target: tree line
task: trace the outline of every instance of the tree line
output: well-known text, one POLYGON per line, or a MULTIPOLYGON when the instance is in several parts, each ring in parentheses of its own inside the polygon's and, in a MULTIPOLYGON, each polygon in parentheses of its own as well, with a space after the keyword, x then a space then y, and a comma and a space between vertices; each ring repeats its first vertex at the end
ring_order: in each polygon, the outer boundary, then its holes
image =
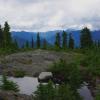
MULTIPOLYGON (((60 49, 66 50, 67 49, 74 49, 75 47, 75 41, 72 33, 69 33, 69 34, 65 31, 63 31, 62 34, 60 32, 56 33, 55 38, 55 40, 54 45, 51 45, 47 43, 49 42, 45 39, 41 40, 40 35, 40 33, 37 33, 36 47, 38 48, 42 48, 45 49, 51 46, 52 47, 55 49, 59 50, 60 49)), ((92 34, 90 30, 91 29, 89 29, 87 27, 83 28, 80 32, 80 46, 77 48, 85 49, 83 48, 87 48, 100 47, 100 41, 99 40, 95 41, 92 39, 92 34)), ((32 40, 31 46, 32 44, 32 46, 30 47, 35 48, 35 43, 33 37, 32 40)), ((26 41, 26 47, 29 47, 28 43, 26 41)))
MULTIPOLYGON (((75 47, 75 41, 73 37, 73 34, 71 33, 69 34, 65 31, 63 31, 62 34, 60 32, 56 33, 54 45, 53 46, 50 44, 48 42, 45 38, 42 40, 41 41, 40 33, 37 33, 37 39, 38 40, 34 41, 34 37, 33 36, 30 44, 29 41, 25 41, 27 42, 23 45, 23 48, 41 48, 46 49, 51 46, 52 47, 56 49, 74 49, 75 47)), ((17 40, 13 40, 11 36, 10 28, 10 24, 9 26, 8 22, 5 22, 4 26, 3 28, 0 24, 0 48, 11 48, 16 49, 20 48, 18 46, 17 40)), ((100 47, 100 41, 93 41, 91 34, 91 31, 86 27, 84 28, 79 32, 81 33, 80 36, 80 44, 79 48, 88 48, 96 46, 94 47, 100 47)))
MULTIPOLYGON (((81 33, 80 36, 80 44, 79 48, 83 48, 81 49, 87 48, 96 47, 100 47, 100 41, 99 40, 95 41, 93 41, 92 34, 90 30, 91 29, 89 29, 86 27, 84 28, 79 32, 81 33)), ((69 35, 67 32, 63 31, 62 35, 61 37, 59 32, 58 34, 57 32, 56 36, 55 47, 57 48, 61 48, 65 49, 69 48, 74 49, 75 47, 75 41, 71 32, 69 35), (62 44, 61 42, 61 38, 62 36, 62 44)))

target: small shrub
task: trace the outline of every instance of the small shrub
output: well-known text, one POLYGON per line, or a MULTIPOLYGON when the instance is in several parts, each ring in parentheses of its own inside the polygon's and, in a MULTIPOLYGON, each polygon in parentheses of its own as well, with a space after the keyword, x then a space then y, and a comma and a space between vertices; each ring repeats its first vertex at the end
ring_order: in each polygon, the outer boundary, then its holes
POLYGON ((100 100, 100 85, 99 85, 96 87, 97 91, 96 95, 95 100, 100 100))
POLYGON ((66 83, 71 85, 72 87, 76 89, 80 87, 83 81, 82 82, 82 78, 79 67, 77 64, 73 63, 68 64, 63 60, 62 59, 58 62, 56 62, 51 66, 50 71, 55 75, 53 76, 61 80, 66 84, 66 83))
POLYGON ((24 77, 25 75, 25 71, 16 69, 15 71, 14 69, 14 77, 24 77))
POLYGON ((47 85, 40 84, 37 91, 35 93, 34 100, 81 100, 80 96, 75 95, 79 93, 75 93, 75 91, 71 89, 70 85, 64 85, 64 84, 56 86, 50 81, 47 85))
POLYGON ((9 91, 10 90, 16 92, 20 91, 19 90, 19 88, 17 84, 12 81, 8 80, 6 76, 4 74, 2 77, 1 83, 2 82, 1 86, 0 84, 0 89, 3 90, 9 91))

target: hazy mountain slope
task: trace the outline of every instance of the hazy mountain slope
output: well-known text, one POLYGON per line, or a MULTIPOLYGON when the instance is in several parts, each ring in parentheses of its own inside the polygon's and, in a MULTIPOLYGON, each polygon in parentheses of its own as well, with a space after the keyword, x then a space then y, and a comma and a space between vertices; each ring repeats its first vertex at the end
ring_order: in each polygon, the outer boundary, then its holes
MULTIPOLYGON (((15 40, 16 39, 17 40, 19 45, 21 46, 27 41, 29 41, 30 44, 33 36, 34 41, 36 42, 37 36, 36 32, 27 32, 23 31, 19 32, 14 32, 13 30, 12 35, 13 39, 15 40)), ((57 30, 55 31, 41 32, 40 33, 41 40, 43 40, 45 38, 46 39, 48 43, 53 45, 55 40, 55 36, 57 32, 61 33, 59 34, 62 35, 62 31, 61 30, 57 30)), ((72 33, 73 37, 75 41, 75 46, 79 46, 80 44, 80 31, 78 30, 66 30, 68 31, 65 31, 69 33, 67 34, 72 33)), ((96 40, 100 40, 100 31, 92 31, 92 36, 93 40, 98 41, 96 40)))

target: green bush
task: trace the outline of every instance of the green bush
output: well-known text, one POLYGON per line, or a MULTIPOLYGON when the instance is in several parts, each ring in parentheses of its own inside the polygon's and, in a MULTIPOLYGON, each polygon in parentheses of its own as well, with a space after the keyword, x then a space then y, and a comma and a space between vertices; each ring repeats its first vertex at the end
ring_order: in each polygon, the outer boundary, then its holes
POLYGON ((95 100, 100 100, 100 93, 98 93, 95 98, 95 100))
POLYGON ((55 78, 57 76, 61 76, 59 77, 63 78, 63 80, 65 84, 69 84, 74 88, 76 89, 80 87, 83 81, 82 82, 82 78, 79 67, 77 64, 73 63, 67 64, 66 61, 65 61, 61 59, 59 62, 56 62, 51 66, 50 71, 54 74, 55 78))
POLYGON ((37 91, 35 93, 34 100, 81 100, 80 95, 79 97, 78 93, 75 93, 75 91, 71 89, 70 85, 67 84, 67 85, 64 84, 56 86, 50 81, 47 85, 40 84, 37 91))
POLYGON ((98 76, 100 76, 100 51, 96 50, 91 50, 90 52, 86 53, 86 57, 85 55, 84 59, 80 60, 82 61, 80 62, 82 66, 86 69, 87 73, 88 74, 95 77, 98 76))
POLYGON ((4 74, 2 77, 1 83, 2 82, 1 86, 0 84, 0 89, 3 90, 7 90, 5 91, 11 90, 15 92, 18 92, 19 90, 19 88, 17 84, 12 81, 8 80, 6 76, 4 74))
POLYGON ((25 75, 25 71, 16 69, 15 71, 14 69, 14 77, 24 77, 25 75))
POLYGON ((96 95, 95 100, 100 100, 100 83, 96 88, 97 92, 96 95))

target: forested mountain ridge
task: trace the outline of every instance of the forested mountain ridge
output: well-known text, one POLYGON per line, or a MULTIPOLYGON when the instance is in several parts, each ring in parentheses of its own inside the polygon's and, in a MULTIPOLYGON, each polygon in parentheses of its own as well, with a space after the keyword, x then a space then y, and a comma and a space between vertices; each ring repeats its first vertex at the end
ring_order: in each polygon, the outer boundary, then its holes
MULTIPOLYGON (((16 32, 18 31, 12 31, 11 34, 12 32, 12 36, 15 41, 15 39, 19 42, 17 43, 21 45, 20 46, 24 44, 25 43, 27 42, 25 41, 29 41, 31 43, 32 36, 35 42, 37 38, 37 32, 30 32, 22 31, 16 32)), ((61 30, 55 30, 55 31, 41 32, 40 33, 41 40, 43 40, 45 38, 46 39, 48 43, 53 45, 55 41, 55 36, 58 31, 62 36, 63 31, 61 30)), ((80 42, 80 30, 66 30, 66 31, 69 35, 71 33, 73 36, 75 43, 76 46, 79 46, 80 42)), ((96 30, 98 31, 91 31, 93 40, 96 41, 100 40, 100 30, 96 30)))

